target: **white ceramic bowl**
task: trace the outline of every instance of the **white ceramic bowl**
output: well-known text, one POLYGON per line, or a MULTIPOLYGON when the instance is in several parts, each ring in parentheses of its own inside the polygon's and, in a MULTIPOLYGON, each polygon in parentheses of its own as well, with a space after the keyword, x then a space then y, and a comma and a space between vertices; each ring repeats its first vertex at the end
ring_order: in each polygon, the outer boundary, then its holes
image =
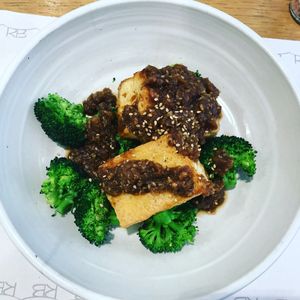
POLYGON ((30 261, 39 269, 58 283, 88 299, 102 299, 106 297, 126 299, 167 299, 221 298, 233 292, 258 276, 273 262, 290 242, 299 224, 300 188, 298 177, 299 169, 299 147, 300 113, 296 95, 283 72, 270 54, 263 46, 260 37, 238 21, 219 11, 192 1, 167 0, 133 1, 110 0, 97 2, 77 10, 54 22, 11 67, 7 74, 7 79, 1 88, 0 115, 1 142, 0 147, 0 190, 2 222, 16 244, 30 261), (178 254, 152 254, 142 246, 134 232, 117 228, 113 242, 100 248, 92 246, 81 237, 74 225, 72 216, 51 218, 52 212, 39 192, 40 185, 45 176, 45 169, 51 158, 63 151, 44 135, 33 113, 33 104, 36 99, 50 92, 56 92, 74 101, 82 101, 89 93, 107 86, 116 90, 118 83, 127 76, 149 64, 163 66, 175 63, 182 63, 210 78, 220 90, 224 116, 221 126, 221 133, 240 135, 251 141, 258 151, 256 176, 251 183, 239 182, 237 188, 230 193, 225 205, 214 215, 202 215, 199 219, 199 232, 194 246, 187 246, 178 254), (113 76, 117 82, 112 83, 113 76))

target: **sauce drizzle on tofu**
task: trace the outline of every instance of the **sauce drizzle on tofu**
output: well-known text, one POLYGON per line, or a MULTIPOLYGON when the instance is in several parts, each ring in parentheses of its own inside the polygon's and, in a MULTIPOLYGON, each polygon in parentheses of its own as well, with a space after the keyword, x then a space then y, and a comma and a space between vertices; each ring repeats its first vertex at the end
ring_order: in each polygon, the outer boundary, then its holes
POLYGON ((159 193, 164 191, 168 191, 174 194, 182 196, 190 196, 194 189, 193 175, 191 169, 187 166, 174 167, 168 168, 149 160, 131 160, 127 161, 124 161, 120 164, 112 168, 106 168, 100 167, 98 171, 98 177, 101 183, 101 186, 105 193, 114 196, 124 193, 135 194, 142 194, 151 192, 155 192, 159 193))
MULTIPOLYGON (((159 69, 152 66, 148 66, 127 80, 138 81, 139 85, 132 83, 133 87, 139 86, 140 90, 133 90, 129 105, 122 106, 121 116, 119 116, 119 129, 126 137, 126 132, 143 143, 156 139, 165 134, 171 134, 170 143, 177 148, 178 152, 189 157, 194 160, 198 159, 200 151, 200 146, 205 142, 205 137, 214 133, 218 128, 218 122, 221 117, 221 107, 216 100, 219 94, 219 90, 206 78, 196 76, 194 72, 188 70, 184 65, 178 64, 159 69)), ((122 101, 122 97, 128 97, 128 93, 124 92, 128 84, 125 79, 119 88, 119 108, 122 101), (124 82, 125 88, 121 88, 124 82)))

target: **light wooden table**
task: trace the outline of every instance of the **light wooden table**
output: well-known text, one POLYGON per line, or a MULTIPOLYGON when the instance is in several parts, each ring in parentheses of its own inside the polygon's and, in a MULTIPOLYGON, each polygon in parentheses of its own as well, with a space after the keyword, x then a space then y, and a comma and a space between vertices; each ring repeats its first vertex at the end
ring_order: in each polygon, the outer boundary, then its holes
MULTIPOLYGON (((237 18, 249 26, 262 36, 265 37, 300 40, 300 25, 296 24, 290 16, 288 8, 289 0, 202 0, 199 1, 211 5, 237 18)), ((4 9, 28 13, 55 16, 60 16, 78 7, 94 1, 90 0, 0 0, 0 9, 4 9)))

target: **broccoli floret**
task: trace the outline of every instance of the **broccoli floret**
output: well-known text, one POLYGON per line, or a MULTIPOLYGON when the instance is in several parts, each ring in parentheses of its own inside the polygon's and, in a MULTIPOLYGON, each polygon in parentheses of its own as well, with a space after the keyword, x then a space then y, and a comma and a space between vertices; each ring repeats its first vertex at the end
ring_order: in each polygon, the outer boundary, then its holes
POLYGON ((256 156, 257 152, 250 143, 241 137, 223 135, 218 137, 209 138, 203 146, 201 150, 200 161, 208 173, 210 179, 223 178, 225 188, 230 189, 235 187, 237 182, 237 175, 241 170, 249 177, 253 177, 256 171, 256 156), (216 171, 216 167, 215 163, 213 159, 215 153, 220 150, 225 151, 228 156, 232 159, 233 165, 224 175, 220 176, 216 171))
POLYGON ((73 208, 74 202, 80 194, 81 186, 81 176, 75 164, 71 161, 65 158, 59 158, 55 157, 50 163, 50 165, 47 169, 47 175, 48 177, 42 184, 40 193, 45 195, 48 203, 57 212, 63 215, 67 213, 73 208))
POLYGON ((97 246, 103 244, 107 239, 111 228, 120 225, 113 208, 110 205, 104 193, 102 193, 97 183, 92 181, 69 159, 56 157, 51 161, 47 171, 48 178, 42 183, 41 193, 45 195, 50 206, 54 208, 56 212, 64 215, 70 211, 74 213, 75 223, 83 237, 97 246))
POLYGON ((65 147, 77 147, 84 143, 87 118, 84 114, 82 104, 74 104, 56 94, 48 94, 48 97, 39 99, 34 106, 34 112, 37 119, 41 124, 41 126, 45 133, 55 142, 65 147))
POLYGON ((111 228, 118 225, 118 221, 113 209, 110 205, 104 193, 102 193, 99 187, 96 183, 92 182, 88 182, 81 197, 77 203, 74 211, 75 223, 83 237, 87 239, 89 242, 98 246, 104 243, 107 239, 109 231, 111 228))
POLYGON ((153 253, 174 252, 180 251, 186 244, 193 243, 198 228, 194 225, 197 210, 187 205, 182 205, 182 206, 158 213, 147 220, 143 224, 139 229, 138 234, 142 244, 153 253))
POLYGON ((195 72, 195 76, 199 78, 201 78, 201 74, 197 69, 195 72))
POLYGON ((112 208, 111 208, 109 216, 109 221, 112 227, 118 227, 120 224, 114 209, 112 208))
POLYGON ((119 149, 118 154, 119 155, 129 150, 130 149, 135 147, 139 145, 140 143, 136 140, 121 138, 119 134, 118 133, 115 137, 115 138, 119 145, 119 149))

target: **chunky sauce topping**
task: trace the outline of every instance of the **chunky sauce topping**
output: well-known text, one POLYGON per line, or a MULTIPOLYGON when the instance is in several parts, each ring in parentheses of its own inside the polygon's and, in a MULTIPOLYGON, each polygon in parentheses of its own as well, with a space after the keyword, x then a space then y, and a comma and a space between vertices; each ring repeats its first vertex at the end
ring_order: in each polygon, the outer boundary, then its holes
POLYGON ((161 135, 169 133, 174 137, 169 142, 175 146, 179 152, 190 157, 192 160, 197 160, 199 156, 200 146, 205 140, 205 136, 215 131, 219 127, 217 122, 221 115, 221 107, 216 100, 219 94, 219 90, 206 78, 198 77, 184 66, 179 65, 169 66, 160 69, 150 66, 141 71, 145 78, 145 87, 149 89, 150 98, 149 96, 150 105, 145 112, 141 114, 138 109, 137 105, 125 106, 120 121, 120 129, 128 128, 142 143, 157 139, 161 135))
POLYGON ((85 113, 91 117, 88 121, 86 131, 86 139, 85 143, 82 147, 70 150, 69 158, 81 166, 91 177, 95 177, 97 174, 96 172, 99 166, 107 160, 115 156, 118 150, 118 146, 114 136, 117 134, 117 120, 114 110, 116 103, 116 98, 109 89, 104 89, 103 91, 95 93, 89 96, 87 100, 83 102, 84 109, 85 113))
POLYGON ((114 196, 124 193, 137 194, 142 194, 152 192, 162 192, 167 191, 182 196, 187 196, 191 195, 194 189, 193 174, 190 168, 186 166, 169 168, 165 168, 160 164, 147 160, 131 160, 129 161, 125 161, 113 168, 108 168, 110 169, 100 167, 98 171, 98 177, 100 180, 102 188, 107 194, 114 196))
POLYGON ((217 181, 219 182, 214 182, 214 186, 215 190, 214 191, 211 195, 207 196, 199 196, 191 200, 190 199, 192 205, 193 204, 198 210, 205 211, 212 213, 224 202, 225 198, 225 192, 224 185, 222 181, 217 181))

